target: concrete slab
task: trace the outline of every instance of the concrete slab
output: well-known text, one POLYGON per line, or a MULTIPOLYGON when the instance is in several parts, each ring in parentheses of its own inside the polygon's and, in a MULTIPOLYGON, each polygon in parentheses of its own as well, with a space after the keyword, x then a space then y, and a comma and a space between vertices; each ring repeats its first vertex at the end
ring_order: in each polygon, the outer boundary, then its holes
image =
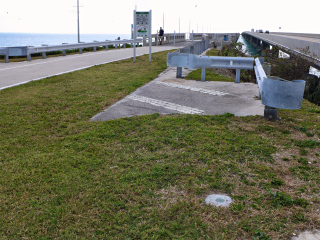
MULTIPOLYGON (((204 82, 191 80, 186 80, 182 78, 176 78, 176 68, 168 68, 153 81, 138 89, 133 93, 102 112, 93 117, 91 121, 102 121, 128 117, 144 115, 156 113, 164 114, 177 113, 198 114, 205 115, 218 115, 226 113, 231 113, 237 116, 259 115, 263 116, 264 112, 264 105, 261 104, 262 101, 255 99, 259 92, 257 84, 247 83, 213 82, 208 81, 204 82)), ((187 69, 183 69, 185 75, 187 69)))
POLYGON ((320 240, 320 232, 319 230, 315 230, 313 231, 306 231, 301 233, 297 236, 292 237, 292 240, 320 240))

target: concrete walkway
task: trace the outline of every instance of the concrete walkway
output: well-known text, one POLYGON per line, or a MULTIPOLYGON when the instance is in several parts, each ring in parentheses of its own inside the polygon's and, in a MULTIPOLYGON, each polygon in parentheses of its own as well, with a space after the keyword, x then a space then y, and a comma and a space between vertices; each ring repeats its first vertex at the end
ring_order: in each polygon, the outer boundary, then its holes
MULTIPOLYGON (((0 63, 0 90, 18 85, 52 76, 87 68, 93 66, 121 60, 124 59, 133 58, 133 48, 123 49, 115 50, 92 52, 80 54, 57 57, 21 62, 0 63)), ((152 52, 156 52, 174 49, 181 47, 177 43, 176 46, 169 45, 155 46, 152 47, 152 52)), ((138 56, 150 53, 149 52, 149 47, 140 47, 136 49, 136 55, 138 56)))
MULTIPOLYGON (((217 115, 227 113, 231 113, 237 116, 259 115, 263 115, 265 106, 261 104, 261 101, 255 98, 259 92, 257 84, 247 83, 243 83, 237 84, 233 82, 205 82, 176 78, 176 68, 169 68, 155 79, 155 80, 140 88, 122 100, 92 118, 91 121, 100 121, 157 113, 163 114, 178 113, 209 115, 217 115)), ((187 70, 183 69, 183 75, 187 75, 187 70)))

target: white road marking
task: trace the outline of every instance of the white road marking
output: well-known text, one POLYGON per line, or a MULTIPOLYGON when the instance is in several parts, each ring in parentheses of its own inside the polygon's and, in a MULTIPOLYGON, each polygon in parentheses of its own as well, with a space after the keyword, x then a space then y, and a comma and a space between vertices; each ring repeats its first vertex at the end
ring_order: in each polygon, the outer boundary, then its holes
POLYGON ((155 106, 159 106, 168 109, 173 110, 184 113, 189 114, 200 114, 204 113, 204 111, 199 109, 189 107, 180 105, 173 103, 168 102, 150 98, 142 96, 136 95, 130 95, 126 97, 132 100, 133 100, 150 104, 155 106))
POLYGON ((212 95, 219 96, 227 95, 229 93, 225 93, 218 91, 214 90, 210 90, 206 89, 193 87, 187 86, 171 83, 164 82, 160 81, 154 83, 157 83, 155 84, 163 85, 167 86, 172 87, 183 89, 184 89, 197 92, 208 94, 212 95))

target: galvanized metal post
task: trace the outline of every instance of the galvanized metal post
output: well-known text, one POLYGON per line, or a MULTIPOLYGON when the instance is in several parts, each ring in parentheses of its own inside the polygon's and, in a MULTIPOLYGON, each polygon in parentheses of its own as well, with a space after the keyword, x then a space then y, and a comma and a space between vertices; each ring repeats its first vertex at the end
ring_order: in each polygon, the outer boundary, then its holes
POLYGON ((240 83, 240 69, 236 69, 236 79, 235 83, 240 83))
POLYGON ((77 0, 77 18, 78 32, 78 43, 80 43, 80 31, 79 16, 79 0, 77 0))
POLYGON ((264 118, 272 120, 276 120, 277 118, 277 109, 272 107, 266 106, 265 105, 264 114, 264 118))
POLYGON ((206 69, 204 68, 202 68, 201 75, 201 81, 204 82, 206 81, 206 69))
POLYGON ((177 78, 181 78, 182 76, 182 67, 177 67, 177 71, 176 76, 177 78))
POLYGON ((46 52, 42 52, 42 58, 45 59, 46 59, 46 52))
POLYGON ((133 59, 135 63, 136 60, 136 41, 135 43, 136 39, 136 29, 137 31, 136 26, 136 10, 134 10, 134 15, 133 13, 134 17, 133 15, 134 21, 134 30, 133 34, 134 44, 134 54, 133 59))
POLYGON ((153 61, 152 60, 152 10, 150 10, 150 14, 149 19, 150 17, 149 24, 150 24, 149 27, 149 62, 153 61))

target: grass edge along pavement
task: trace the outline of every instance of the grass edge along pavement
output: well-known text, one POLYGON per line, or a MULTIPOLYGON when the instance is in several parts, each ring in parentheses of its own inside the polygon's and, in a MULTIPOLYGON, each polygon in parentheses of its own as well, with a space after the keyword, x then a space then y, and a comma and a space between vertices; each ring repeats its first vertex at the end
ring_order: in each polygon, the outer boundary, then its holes
POLYGON ((17 238, 58 239, 72 238, 115 239, 163 238, 176 239, 288 239, 296 231, 320 229, 319 213, 320 205, 319 197, 320 169, 319 153, 320 145, 320 107, 304 100, 302 109, 294 111, 279 110, 280 121, 267 121, 260 116, 238 117, 228 114, 216 116, 178 115, 161 115, 157 114, 100 122, 89 122, 91 117, 129 94, 142 85, 152 80, 166 68, 166 52, 153 54, 153 61, 149 64, 147 55, 138 57, 136 63, 129 59, 41 80, 0 91, 0 231, 0 238, 9 239, 17 238), (213 193, 229 195, 233 201, 230 208, 217 208, 203 204, 206 196, 213 193))

